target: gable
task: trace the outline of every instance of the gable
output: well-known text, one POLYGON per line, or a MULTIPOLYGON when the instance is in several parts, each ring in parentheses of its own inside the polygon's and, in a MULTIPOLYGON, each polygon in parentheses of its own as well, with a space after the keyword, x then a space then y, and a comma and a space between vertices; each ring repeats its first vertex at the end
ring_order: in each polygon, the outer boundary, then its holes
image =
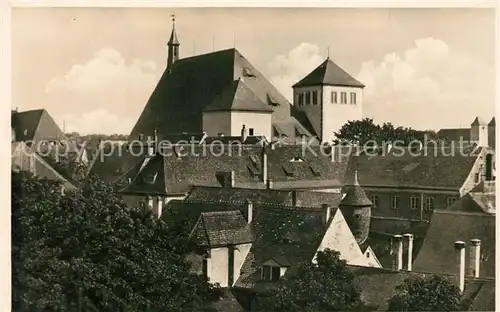
POLYGON ((368 246, 364 253, 365 258, 367 262, 368 266, 380 268, 382 268, 382 266, 379 260, 373 251, 370 246, 368 246))
MULTIPOLYGON (((339 208, 337 209, 329 225, 317 250, 320 251, 327 249, 335 250, 340 252, 340 258, 346 260, 349 265, 369 266, 369 264, 361 250, 357 242, 339 208)), ((317 256, 315 254, 313 262, 317 256)))

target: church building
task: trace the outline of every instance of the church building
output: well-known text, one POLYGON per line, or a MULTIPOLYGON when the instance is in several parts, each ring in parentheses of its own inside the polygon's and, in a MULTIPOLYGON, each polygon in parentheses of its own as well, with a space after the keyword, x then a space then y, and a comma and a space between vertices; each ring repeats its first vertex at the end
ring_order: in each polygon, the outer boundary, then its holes
POLYGON ((131 139, 152 136, 156 128, 159 139, 178 133, 205 133, 209 137, 225 136, 238 137, 242 135, 264 137, 269 140, 279 137, 288 139, 296 142, 305 138, 314 138, 328 142, 344 123, 350 120, 358 120, 362 118, 362 94, 364 86, 328 58, 308 75, 294 85, 294 99, 292 104, 235 48, 184 58, 180 57, 180 42, 177 36, 174 17, 172 30, 168 46, 167 66, 131 133, 131 139))

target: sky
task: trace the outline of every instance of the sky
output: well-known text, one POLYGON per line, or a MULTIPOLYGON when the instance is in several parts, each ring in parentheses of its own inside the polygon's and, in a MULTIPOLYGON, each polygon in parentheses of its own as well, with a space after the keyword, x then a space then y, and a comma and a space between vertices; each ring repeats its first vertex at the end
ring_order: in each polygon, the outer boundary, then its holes
POLYGON ((363 115, 379 123, 388 121, 394 124, 421 129, 468 127, 477 115, 488 123, 495 114, 495 22, 494 9, 348 9, 314 8, 306 9, 227 8, 12 8, 12 85, 13 107, 22 110, 45 108, 66 132, 116 134, 129 134, 166 66, 167 52, 166 46, 172 27, 171 15, 175 13, 181 58, 235 47, 291 101, 291 86, 319 65, 327 56, 367 86, 364 91, 363 115))

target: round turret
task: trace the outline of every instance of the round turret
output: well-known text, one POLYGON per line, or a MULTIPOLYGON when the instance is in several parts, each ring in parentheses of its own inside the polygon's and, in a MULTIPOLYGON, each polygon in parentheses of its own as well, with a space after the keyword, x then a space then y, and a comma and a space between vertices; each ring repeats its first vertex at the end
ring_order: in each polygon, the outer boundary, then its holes
POLYGON ((368 237, 370 228, 371 212, 372 203, 368 198, 358 182, 357 170, 355 170, 354 184, 349 187, 345 196, 340 203, 339 207, 357 242, 360 244, 364 243, 368 237))

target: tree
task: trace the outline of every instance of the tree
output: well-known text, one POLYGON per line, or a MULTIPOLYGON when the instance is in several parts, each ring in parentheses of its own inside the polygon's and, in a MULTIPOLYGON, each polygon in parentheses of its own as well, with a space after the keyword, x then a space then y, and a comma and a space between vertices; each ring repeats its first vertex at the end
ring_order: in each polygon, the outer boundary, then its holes
POLYGON ((361 293, 354 281, 354 275, 348 270, 346 261, 339 258, 340 253, 328 249, 317 253, 316 263, 309 261, 302 263, 298 268, 296 274, 284 280, 278 285, 277 289, 273 294, 268 306, 264 307, 264 311, 272 311, 276 312, 281 311, 299 312, 346 311, 363 311, 364 304, 361 299, 361 293))
POLYGON ((88 311, 210 311, 213 303, 220 297, 220 288, 209 284, 206 278, 200 275, 191 274, 184 256, 192 248, 187 235, 172 228, 163 220, 156 218, 148 208, 128 208, 121 199, 114 195, 110 186, 92 176, 88 178, 79 190, 62 194, 59 183, 37 178, 26 172, 12 172, 12 219, 13 311, 88 311))
POLYGON ((460 293, 459 289, 453 282, 446 278, 435 275, 427 278, 421 277, 417 277, 410 279, 406 279, 403 284, 396 287, 396 293, 389 301, 389 311, 460 311, 460 293))
POLYGON ((381 125, 378 125, 373 122, 373 119, 365 118, 366 119, 355 121, 349 121, 340 128, 335 134, 338 143, 353 143, 364 146, 371 142, 374 145, 381 146, 385 143, 392 142, 398 142, 399 145, 406 146, 413 141, 425 142, 426 136, 428 140, 438 140, 437 134, 431 130, 424 130, 426 131, 417 130, 407 127, 395 126, 389 122, 385 122, 381 125))

